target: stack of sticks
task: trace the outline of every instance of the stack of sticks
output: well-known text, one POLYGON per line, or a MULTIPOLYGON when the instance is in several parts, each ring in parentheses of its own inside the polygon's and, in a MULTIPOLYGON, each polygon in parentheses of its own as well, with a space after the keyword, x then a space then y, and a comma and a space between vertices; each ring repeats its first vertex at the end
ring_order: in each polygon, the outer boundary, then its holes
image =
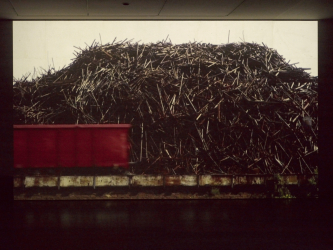
POLYGON ((30 81, 23 79, 14 81, 14 124, 112 124, 129 123, 133 125, 130 135, 130 161, 137 163, 133 171, 137 174, 235 174, 312 173, 317 166, 318 108, 318 81, 303 69, 287 63, 285 59, 274 50, 266 46, 253 43, 233 43, 222 45, 195 43, 175 45, 165 41, 148 44, 139 44, 127 40, 104 45, 95 43, 75 52, 75 58, 70 65, 58 71, 49 71, 30 81))

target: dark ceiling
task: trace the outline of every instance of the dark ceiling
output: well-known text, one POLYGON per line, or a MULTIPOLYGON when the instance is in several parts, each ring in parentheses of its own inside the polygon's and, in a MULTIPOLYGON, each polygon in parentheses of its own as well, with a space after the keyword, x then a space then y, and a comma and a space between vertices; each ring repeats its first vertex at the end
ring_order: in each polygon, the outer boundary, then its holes
POLYGON ((188 20, 192 19, 209 20, 316 20, 333 18, 333 1, 327 0, 232 0, 129 0, 0 0, 0 19, 23 20, 51 20, 64 19, 87 20, 127 20, 131 19, 152 20, 188 20))

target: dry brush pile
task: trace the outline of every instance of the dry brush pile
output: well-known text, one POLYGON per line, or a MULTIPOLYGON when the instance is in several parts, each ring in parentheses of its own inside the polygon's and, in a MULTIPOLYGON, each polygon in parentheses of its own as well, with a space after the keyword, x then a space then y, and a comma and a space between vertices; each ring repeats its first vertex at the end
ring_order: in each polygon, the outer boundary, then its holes
POLYGON ((133 126, 130 135, 131 148, 130 161, 138 162, 134 170, 136 174, 146 173, 162 174, 246 173, 312 173, 317 164, 318 108, 317 79, 312 77, 302 69, 287 63, 281 55, 266 46, 253 43, 236 43, 221 45, 194 43, 173 45, 164 41, 154 44, 141 44, 123 41, 105 45, 94 44, 76 52, 76 57, 69 66, 53 73, 49 71, 30 81, 23 79, 14 82, 14 124, 82 124, 129 123, 133 126))

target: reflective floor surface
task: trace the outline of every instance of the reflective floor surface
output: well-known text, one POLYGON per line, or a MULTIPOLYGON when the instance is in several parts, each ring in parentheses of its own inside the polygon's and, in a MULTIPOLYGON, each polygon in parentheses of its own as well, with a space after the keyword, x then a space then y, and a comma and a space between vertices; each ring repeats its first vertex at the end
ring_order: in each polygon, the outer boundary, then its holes
POLYGON ((160 249, 332 249, 333 243, 333 221, 330 213, 333 207, 330 203, 325 203, 317 199, 307 200, 199 200, 185 201, 167 200, 103 201, 15 201, 11 209, 2 209, 2 215, 7 215, 8 229, 3 226, 3 231, 11 229, 13 233, 13 249, 116 249, 160 249))

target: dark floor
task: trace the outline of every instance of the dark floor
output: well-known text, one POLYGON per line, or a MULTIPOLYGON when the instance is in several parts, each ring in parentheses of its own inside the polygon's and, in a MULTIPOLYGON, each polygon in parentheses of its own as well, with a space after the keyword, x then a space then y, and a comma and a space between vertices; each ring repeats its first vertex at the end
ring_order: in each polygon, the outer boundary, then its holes
POLYGON ((2 215, 8 218, 1 225, 8 225, 2 228, 4 236, 8 229, 12 229, 13 236, 10 240, 14 245, 7 249, 303 249, 332 249, 333 243, 333 222, 331 213, 333 207, 330 203, 318 199, 294 200, 185 200, 178 201, 172 200, 99 201, 14 201, 11 208, 2 208, 2 215))

